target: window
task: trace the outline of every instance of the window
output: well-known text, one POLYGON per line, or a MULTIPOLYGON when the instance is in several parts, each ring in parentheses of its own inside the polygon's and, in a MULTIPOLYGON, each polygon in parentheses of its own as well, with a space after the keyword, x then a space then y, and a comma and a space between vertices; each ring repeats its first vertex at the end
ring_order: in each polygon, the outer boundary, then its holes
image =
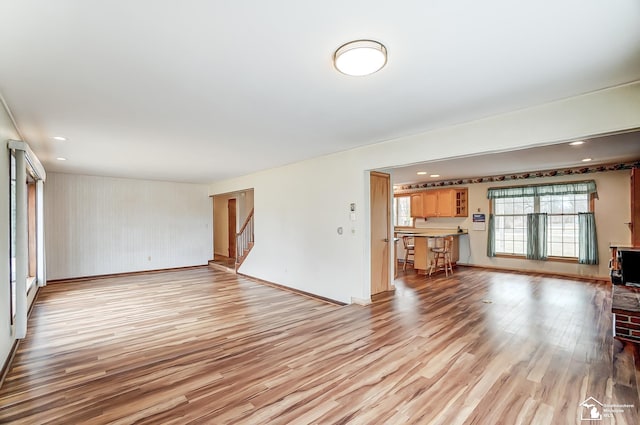
POLYGON ((394 226, 413 226, 413 220, 411 216, 410 205, 410 196, 398 196, 394 198, 393 206, 394 226))
POLYGON ((26 284, 27 293, 36 284, 37 265, 37 229, 36 206, 37 199, 36 194, 36 182, 28 173, 26 186, 27 194, 27 216, 28 256, 27 285, 26 284))
POLYGON ((496 253, 519 255, 525 255, 527 244, 526 219, 526 214, 534 212, 534 200, 531 196, 521 198, 507 198, 495 199, 493 207, 495 218, 495 249, 496 253))
POLYGON ((593 212, 591 198, 596 196, 595 183, 586 189, 581 186, 584 182, 563 184, 491 189, 488 196, 492 201, 493 225, 493 253, 521 256, 537 259, 552 257, 578 258, 580 250, 579 214, 593 212), (539 251, 534 247, 538 244, 543 246, 539 251), (543 227, 542 229, 532 228, 537 226, 543 227))

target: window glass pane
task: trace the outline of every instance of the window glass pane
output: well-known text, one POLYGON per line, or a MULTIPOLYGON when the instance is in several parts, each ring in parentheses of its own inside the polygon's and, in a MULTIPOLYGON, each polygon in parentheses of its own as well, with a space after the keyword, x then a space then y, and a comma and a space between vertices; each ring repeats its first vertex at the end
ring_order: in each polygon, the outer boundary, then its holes
POLYGON ((511 240, 505 240, 504 245, 505 243, 505 251, 503 252, 509 253, 513 253, 513 241, 511 240))
POLYGON ((589 203, 587 199, 577 199, 575 203, 575 212, 589 212, 589 203))
POLYGON ((494 210, 496 215, 499 215, 504 214, 504 199, 496 199, 494 205, 494 210))
POLYGON ((410 196, 403 196, 401 197, 394 197, 394 224, 397 226, 411 226, 412 222, 410 210, 410 196))
POLYGON ((578 253, 578 228, 577 213, 590 210, 589 194, 567 194, 565 195, 547 195, 537 198, 531 197, 494 199, 493 204, 495 219, 495 248, 497 253, 526 255, 527 243, 527 225, 526 214, 536 212, 549 214, 547 222, 547 247, 548 255, 552 256, 576 258, 578 253))
POLYGON ((540 211, 538 212, 545 213, 550 213, 551 211, 551 201, 549 196, 543 196, 541 197, 540 198, 540 211))
POLYGON ((535 212, 535 205, 534 198, 532 197, 526 197, 528 198, 523 198, 524 208, 524 214, 533 213, 535 212))
POLYGON ((524 203, 520 201, 521 202, 515 202, 514 205, 514 211, 513 209, 514 214, 524 214, 524 203))
POLYGON ((524 242, 520 241, 521 242, 516 241, 515 243, 514 241, 514 253, 520 254, 524 254, 525 252, 525 247, 524 242))
POLYGON ((514 204, 512 199, 507 199, 509 200, 505 200, 504 211, 505 214, 514 214, 514 204))
POLYGON ((562 201, 561 197, 553 197, 551 200, 551 213, 556 214, 561 214, 562 212, 562 201))

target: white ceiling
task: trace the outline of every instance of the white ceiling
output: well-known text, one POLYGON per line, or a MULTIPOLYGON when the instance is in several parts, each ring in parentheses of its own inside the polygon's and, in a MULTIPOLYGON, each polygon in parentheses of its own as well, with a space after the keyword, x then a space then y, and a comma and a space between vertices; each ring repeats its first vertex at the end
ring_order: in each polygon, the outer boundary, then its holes
POLYGON ((570 145, 569 142, 545 146, 457 158, 445 160, 414 164, 389 170, 392 174, 392 180, 394 184, 405 184, 486 177, 528 172, 555 170, 567 168, 593 167, 602 164, 616 164, 640 161, 640 131, 636 131, 585 139, 581 139, 584 143, 580 145, 570 145), (418 175, 417 172, 426 172, 426 175, 418 175), (587 163, 582 159, 591 159, 587 163), (429 177, 432 175, 439 175, 439 177, 429 177))
POLYGON ((87 0, 0 0, 0 92, 12 111, 20 131, 49 171, 182 181, 209 182, 322 155, 610 87, 640 79, 640 2, 636 0, 543 0, 522 2, 492 0, 338 1, 307 2, 296 0, 251 1, 87 0), (387 46, 389 63, 381 72, 367 77, 348 77, 334 70, 331 60, 334 50, 348 40, 374 38, 387 46), (56 134, 69 138, 65 143, 50 139, 56 134))

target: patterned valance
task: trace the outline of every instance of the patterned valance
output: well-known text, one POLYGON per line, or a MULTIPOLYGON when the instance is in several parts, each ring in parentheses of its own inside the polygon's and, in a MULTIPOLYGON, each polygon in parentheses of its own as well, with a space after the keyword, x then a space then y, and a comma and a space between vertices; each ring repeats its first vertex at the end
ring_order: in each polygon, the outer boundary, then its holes
POLYGON ((523 197, 533 197, 549 195, 582 194, 594 194, 597 199, 597 190, 595 181, 590 180, 588 181, 572 182, 555 184, 533 185, 510 187, 488 188, 487 195, 488 199, 508 198, 523 197))

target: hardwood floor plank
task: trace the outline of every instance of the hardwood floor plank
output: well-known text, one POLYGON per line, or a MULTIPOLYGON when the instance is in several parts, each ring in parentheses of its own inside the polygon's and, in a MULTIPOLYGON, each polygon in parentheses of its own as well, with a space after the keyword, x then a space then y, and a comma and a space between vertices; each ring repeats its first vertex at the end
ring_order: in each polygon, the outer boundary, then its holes
POLYGON ((458 268, 454 276, 429 278, 403 272, 394 296, 368 306, 336 306, 256 282, 248 278, 204 267, 193 269, 55 283, 42 289, 30 319, 27 338, 21 342, 0 394, 0 423, 33 424, 105 424, 109 423, 172 424, 329 424, 579 424, 580 402, 591 396, 603 403, 631 406, 601 424, 639 424, 638 353, 611 336, 611 285, 541 276, 458 268))

